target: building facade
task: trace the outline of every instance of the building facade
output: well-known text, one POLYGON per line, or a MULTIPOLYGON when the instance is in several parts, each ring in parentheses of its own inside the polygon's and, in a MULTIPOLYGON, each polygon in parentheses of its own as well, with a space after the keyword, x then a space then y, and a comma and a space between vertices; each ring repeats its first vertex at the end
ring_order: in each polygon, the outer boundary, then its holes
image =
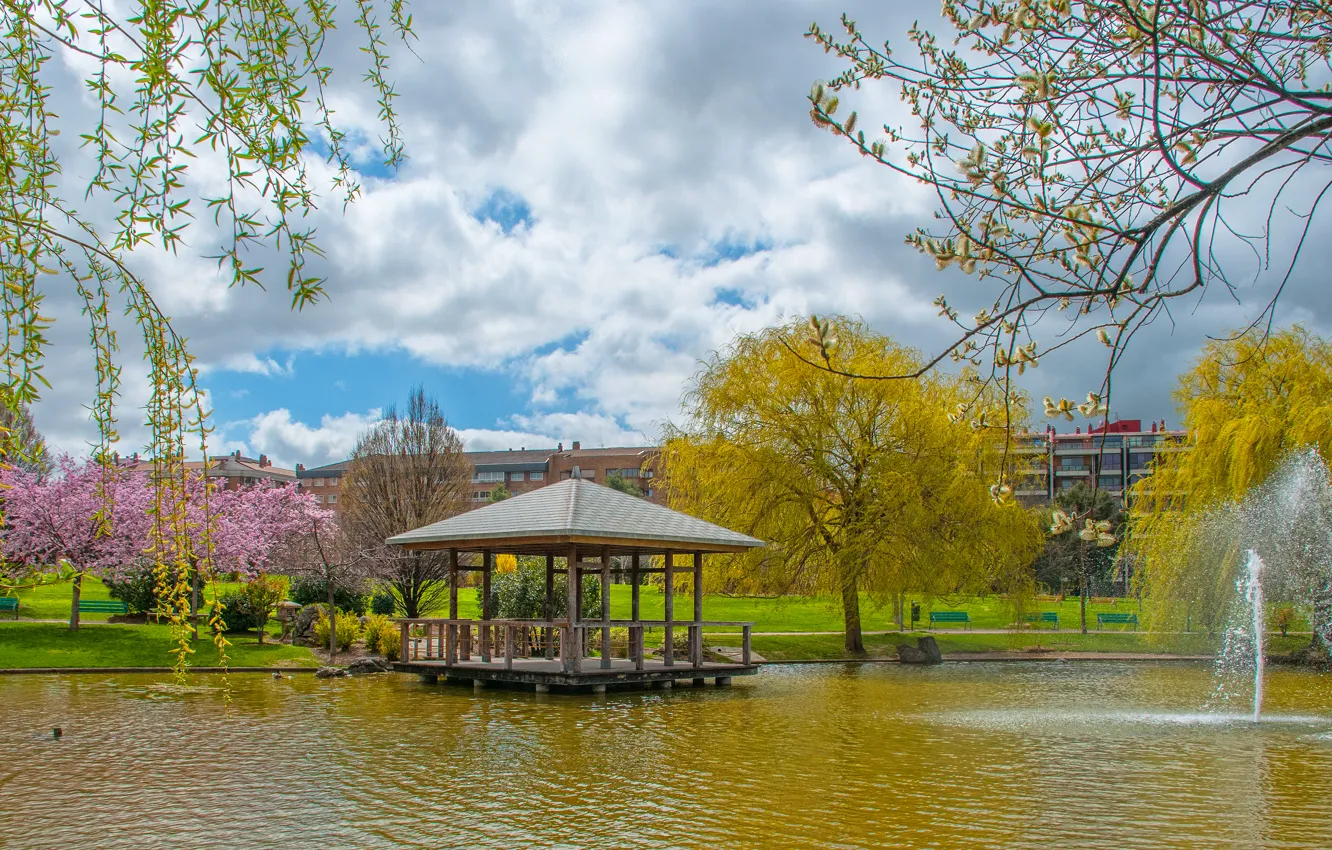
MULTIPOLYGON (((291 469, 274 466, 265 454, 256 459, 244 456, 237 451, 230 454, 209 458, 205 475, 214 485, 222 489, 233 490, 262 481, 269 481, 279 485, 297 483, 297 472, 291 469)), ((154 474, 156 467, 154 460, 141 458, 136 454, 128 458, 117 457, 117 461, 130 471, 154 474)), ((183 465, 188 473, 197 474, 205 471, 204 461, 186 461, 183 465)))
POLYGON ((1052 426, 1043 434, 1025 435, 1015 440, 1015 452, 1026 461, 1026 475, 1020 479, 1014 493, 1024 505, 1049 503, 1062 491, 1084 481, 1106 491, 1122 502, 1127 489, 1149 474, 1152 461, 1163 454, 1188 450, 1186 431, 1166 429, 1164 421, 1151 423, 1149 429, 1144 429, 1141 420, 1120 420, 1088 429, 1084 434, 1079 426, 1074 433, 1059 434, 1052 426))
MULTIPOLYGON (((655 483, 650 462, 660 452, 656 446, 584 449, 575 440, 567 451, 561 443, 555 448, 465 452, 473 467, 470 504, 477 507, 489 503, 491 492, 501 484, 515 495, 532 491, 548 484, 576 477, 604 484, 613 473, 637 485, 647 499, 660 504, 664 503, 663 495, 655 483)), ((308 469, 298 463, 295 474, 302 490, 310 492, 321 506, 336 512, 341 510, 341 481, 350 461, 341 462, 308 469)))

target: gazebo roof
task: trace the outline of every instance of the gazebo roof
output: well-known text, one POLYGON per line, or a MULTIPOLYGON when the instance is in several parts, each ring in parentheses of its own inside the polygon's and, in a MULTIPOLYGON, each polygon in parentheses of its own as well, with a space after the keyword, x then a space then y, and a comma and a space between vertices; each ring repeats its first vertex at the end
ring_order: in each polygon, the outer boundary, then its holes
POLYGON ((665 552, 739 552, 765 545, 762 541, 593 482, 571 478, 390 538, 385 542, 411 549, 487 550, 516 553, 554 553, 568 545, 610 548, 614 554, 665 552))

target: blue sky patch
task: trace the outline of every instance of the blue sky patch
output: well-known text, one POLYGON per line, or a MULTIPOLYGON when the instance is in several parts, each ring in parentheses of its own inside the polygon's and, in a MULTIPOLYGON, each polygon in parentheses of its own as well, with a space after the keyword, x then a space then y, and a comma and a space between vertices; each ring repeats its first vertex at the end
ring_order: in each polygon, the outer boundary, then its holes
POLYGON ((740 289, 726 287, 716 288, 714 295, 714 303, 721 303, 741 307, 745 309, 752 309, 758 304, 755 300, 746 297, 740 289))
POLYGON ((773 246, 771 241, 762 238, 751 241, 742 241, 728 236, 715 243, 701 256, 700 260, 704 266, 715 266, 725 262, 732 262, 757 253, 770 250, 773 246))
POLYGON ((480 222, 492 222, 498 225, 505 235, 510 235, 514 229, 520 226, 529 230, 535 221, 528 203, 523 197, 507 189, 501 187, 493 190, 472 212, 474 218, 480 222))
POLYGON ((201 377, 201 384, 212 393, 215 423, 241 421, 278 408, 286 408, 295 419, 317 428, 323 415, 339 416, 347 412, 362 414, 372 408, 384 408, 394 403, 403 404, 411 388, 419 383, 438 400, 453 427, 492 429, 501 421, 530 408, 528 388, 509 371, 472 368, 449 368, 423 363, 404 351, 362 351, 353 355, 342 352, 302 352, 270 351, 258 356, 291 365, 291 374, 265 375, 233 371, 215 371, 201 377))

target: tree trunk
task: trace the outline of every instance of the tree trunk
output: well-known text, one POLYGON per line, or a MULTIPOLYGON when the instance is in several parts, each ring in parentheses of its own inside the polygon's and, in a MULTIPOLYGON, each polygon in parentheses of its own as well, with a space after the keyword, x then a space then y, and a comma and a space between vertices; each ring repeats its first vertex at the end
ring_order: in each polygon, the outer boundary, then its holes
POLYGON ((894 595, 894 618, 899 632, 905 631, 904 614, 904 593, 900 592, 894 595))
POLYGON ((1085 543, 1080 546, 1079 552, 1080 568, 1080 616, 1081 634, 1088 634, 1087 625, 1087 614, 1088 578, 1086 564, 1086 548, 1085 543))
POLYGON ((330 629, 329 645, 330 665, 334 662, 337 650, 336 621, 337 612, 334 602, 334 585, 331 580, 326 583, 328 598, 330 629))
POLYGON ((844 643, 846 651, 850 654, 859 656, 866 654, 863 641, 858 593, 858 583, 856 575, 848 575, 843 577, 842 588, 842 598, 844 611, 845 639, 844 643))
POLYGON ((78 630, 80 626, 79 610, 79 606, 81 591, 82 573, 76 573, 73 579, 72 586, 72 595, 71 612, 69 626, 70 630, 78 630))

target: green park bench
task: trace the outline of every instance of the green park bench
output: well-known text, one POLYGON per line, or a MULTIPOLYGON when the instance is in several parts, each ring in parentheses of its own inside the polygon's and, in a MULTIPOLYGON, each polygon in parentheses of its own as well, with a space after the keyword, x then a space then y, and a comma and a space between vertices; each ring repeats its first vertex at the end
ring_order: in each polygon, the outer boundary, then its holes
POLYGON ((966 625, 969 630, 972 626, 968 612, 962 611, 945 611, 933 612, 929 612, 929 619, 930 627, 933 628, 936 623, 960 623, 966 625))
POLYGON ((1139 622, 1137 614, 1129 613, 1096 613, 1098 631, 1105 625, 1130 625, 1136 630, 1139 622))
POLYGON ((1055 630, 1059 630, 1059 615, 1055 612, 1041 612, 1039 613, 1028 614, 1024 616, 1024 622, 1034 624, 1048 623, 1052 624, 1055 630))
POLYGON ((124 601, 116 600, 79 600, 78 607, 79 613, 91 613, 117 615, 127 615, 127 606, 124 601))
POLYGON ((17 597, 0 597, 0 612, 9 612, 13 613, 14 619, 18 619, 18 615, 19 601, 17 597))

